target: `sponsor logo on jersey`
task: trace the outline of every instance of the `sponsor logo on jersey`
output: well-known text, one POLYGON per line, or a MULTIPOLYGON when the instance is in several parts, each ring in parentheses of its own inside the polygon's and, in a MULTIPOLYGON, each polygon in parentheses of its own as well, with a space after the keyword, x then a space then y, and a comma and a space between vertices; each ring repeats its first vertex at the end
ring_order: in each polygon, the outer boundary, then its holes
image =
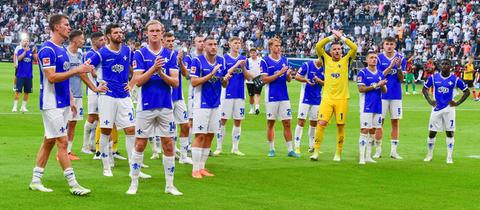
POLYGON ((337 79, 340 77, 340 73, 331 73, 331 77, 337 79))
POLYGON ((112 66, 112 71, 117 73, 121 73, 124 69, 124 66, 119 64, 116 64, 112 66))
POLYGON ((445 94, 449 92, 449 88, 445 87, 441 86, 443 87, 440 87, 436 90, 440 93, 441 93, 445 94))
POLYGON ((48 65, 46 66, 51 65, 50 60, 50 58, 44 58, 43 57, 42 62, 44 66, 46 65, 48 65))

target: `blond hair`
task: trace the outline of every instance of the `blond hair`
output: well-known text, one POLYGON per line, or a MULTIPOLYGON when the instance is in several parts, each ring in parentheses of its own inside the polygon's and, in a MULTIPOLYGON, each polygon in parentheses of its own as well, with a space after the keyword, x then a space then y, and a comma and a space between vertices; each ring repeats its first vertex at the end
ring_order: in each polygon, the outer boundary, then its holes
POLYGON ((274 37, 274 38, 269 39, 268 44, 269 47, 275 43, 273 42, 277 42, 281 44, 283 42, 278 38, 274 37))
POLYGON ((164 26, 160 21, 156 20, 151 20, 147 22, 145 26, 145 30, 148 31, 148 28, 152 25, 154 25, 159 24, 162 28, 163 30, 164 28, 164 26))

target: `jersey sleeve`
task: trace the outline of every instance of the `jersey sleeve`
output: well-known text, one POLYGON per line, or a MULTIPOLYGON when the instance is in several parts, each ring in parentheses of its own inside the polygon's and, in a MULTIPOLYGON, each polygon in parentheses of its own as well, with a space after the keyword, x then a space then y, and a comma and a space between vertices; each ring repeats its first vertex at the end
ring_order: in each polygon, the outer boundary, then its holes
POLYGON ((171 56, 168 63, 169 69, 170 70, 178 71, 179 67, 178 64, 178 60, 176 59, 178 54, 177 50, 176 52, 175 50, 171 55, 171 56))
POLYGON ((19 55, 20 56, 24 51, 24 49, 23 48, 19 49, 16 53, 17 59, 19 55))
POLYGON ((140 51, 136 51, 134 54, 132 65, 134 73, 135 72, 142 72, 146 71, 144 63, 144 60, 142 55, 140 51))
POLYGON ((266 61, 262 59, 260 63, 261 70, 261 74, 263 75, 267 75, 267 76, 269 75, 268 68, 266 61))
POLYGON ((320 75, 318 75, 319 78, 324 81, 325 80, 325 76, 324 73, 325 75, 324 67, 322 67, 319 69, 320 75))
POLYGON ((202 71, 200 61, 196 58, 192 60, 192 62, 190 70, 190 76, 193 77, 201 77, 201 69, 202 71))
POLYGON ((245 56, 244 58, 246 62, 245 65, 246 70, 250 70, 249 58, 248 60, 245 56))
POLYGON ((468 88, 464 82, 464 81, 458 78, 456 78, 456 82, 455 86, 463 91, 465 91, 467 88, 468 90, 468 88))
POLYGON ((83 63, 92 65, 96 67, 100 64, 101 60, 101 56, 100 56, 99 52, 94 52, 93 55, 88 58, 87 59, 87 60, 83 63))
POLYGON ((405 57, 402 57, 402 61, 401 68, 402 72, 405 72, 406 70, 407 61, 405 57))
POLYGON ((44 49, 40 50, 38 57, 42 68, 44 69, 47 68, 55 68, 56 58, 55 52, 50 48, 42 48, 44 49))
POLYGON ((303 63, 301 67, 298 71, 298 74, 304 77, 306 76, 304 75, 306 75, 308 71, 308 66, 306 61, 305 63, 303 63))
POLYGON ((220 71, 220 75, 223 77, 226 76, 228 68, 227 70, 226 67, 226 62, 224 57, 221 57, 221 66, 218 71, 220 71))
POLYGON ((364 82, 365 78, 365 74, 363 70, 361 70, 358 72, 357 79, 357 85, 365 85, 365 80, 364 82))
POLYGON ((433 86, 433 76, 435 75, 431 75, 427 80, 427 81, 424 85, 425 88, 429 88, 433 86))

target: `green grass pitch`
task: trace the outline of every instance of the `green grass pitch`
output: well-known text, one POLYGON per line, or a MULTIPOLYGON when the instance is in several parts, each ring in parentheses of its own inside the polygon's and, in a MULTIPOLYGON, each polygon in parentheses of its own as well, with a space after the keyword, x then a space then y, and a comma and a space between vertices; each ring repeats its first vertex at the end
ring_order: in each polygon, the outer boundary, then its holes
MULTIPOLYGON (((286 148, 281 131, 281 123, 276 124, 276 141, 277 157, 267 158, 267 151, 265 109, 262 103, 260 116, 247 115, 242 127, 240 148, 247 156, 241 157, 230 155, 232 120, 228 123, 223 155, 209 158, 207 166, 217 177, 198 180, 191 179, 191 166, 177 164, 174 183, 185 196, 175 197, 164 194, 164 178, 161 160, 150 160, 151 150, 147 148, 144 162, 151 166, 143 172, 153 175, 153 179, 141 180, 137 196, 129 196, 125 194, 130 182, 127 161, 116 161, 113 178, 102 177, 101 162, 81 153, 83 121, 77 123, 74 150, 82 159, 73 163, 77 179, 84 186, 93 190, 87 197, 76 197, 69 194, 67 183, 59 166, 52 155, 47 165, 43 181, 46 186, 54 189, 53 193, 41 193, 28 190, 37 151, 42 141, 43 127, 38 105, 39 97, 38 67, 34 69, 34 91, 28 104, 29 113, 11 113, 13 93, 12 88, 13 69, 11 63, 0 63, 0 161, 0 176, 1 190, 0 209, 284 209, 480 209, 478 202, 480 183, 480 160, 467 157, 473 155, 480 155, 478 130, 480 102, 475 102, 470 98, 457 109, 456 141, 453 166, 445 164, 446 150, 444 132, 438 135, 433 162, 425 163, 423 159, 426 153, 427 125, 431 109, 420 94, 404 96, 404 118, 401 122, 399 152, 405 160, 394 160, 387 158, 390 148, 389 135, 391 123, 386 124, 382 158, 376 164, 358 165, 358 147, 359 125, 358 94, 355 83, 350 82, 350 98, 345 147, 341 163, 332 161, 334 153, 336 129, 334 125, 328 126, 319 162, 313 162, 308 159, 307 127, 304 132, 301 159, 286 158, 286 148)), ((293 113, 292 132, 296 123, 300 85, 297 81, 288 84, 293 113)), ((125 155, 124 138, 122 133, 120 139, 120 151, 125 155)))

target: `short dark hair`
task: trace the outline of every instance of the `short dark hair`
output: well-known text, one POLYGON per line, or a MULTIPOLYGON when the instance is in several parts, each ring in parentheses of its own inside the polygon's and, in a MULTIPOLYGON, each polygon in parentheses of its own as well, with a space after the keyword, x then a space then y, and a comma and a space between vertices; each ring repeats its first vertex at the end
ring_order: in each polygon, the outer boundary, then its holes
POLYGON ((335 41, 331 42, 330 46, 330 50, 333 45, 338 45, 342 46, 342 43, 338 41, 335 41))
POLYGON ((97 39, 103 36, 104 36, 102 32, 95 32, 91 34, 91 39, 97 39))
POLYGON ((56 14, 51 16, 50 15, 49 24, 49 29, 50 27, 51 31, 54 31, 54 27, 59 24, 60 24, 60 23, 63 19, 67 19, 68 21, 68 17, 66 15, 60 14, 56 14))
POLYGON ((204 43, 205 42, 209 40, 214 40, 216 43, 217 40, 212 36, 208 36, 204 39, 204 43))
POLYGON ((83 32, 79 30, 74 30, 70 32, 69 37, 69 41, 71 41, 75 38, 79 36, 83 35, 83 32))
POLYGON ((174 34, 169 32, 166 32, 164 35, 165 38, 174 37, 174 34))
POLYGON ((383 41, 384 42, 391 42, 395 43, 396 41, 397 40, 393 37, 389 36, 390 37, 386 37, 383 41))
POLYGON ((110 24, 106 27, 105 32, 105 34, 109 34, 111 33, 113 28, 120 28, 122 27, 118 24, 114 23, 110 24))
POLYGON ((256 48, 252 48, 248 51, 251 52, 256 52, 258 50, 256 48))

